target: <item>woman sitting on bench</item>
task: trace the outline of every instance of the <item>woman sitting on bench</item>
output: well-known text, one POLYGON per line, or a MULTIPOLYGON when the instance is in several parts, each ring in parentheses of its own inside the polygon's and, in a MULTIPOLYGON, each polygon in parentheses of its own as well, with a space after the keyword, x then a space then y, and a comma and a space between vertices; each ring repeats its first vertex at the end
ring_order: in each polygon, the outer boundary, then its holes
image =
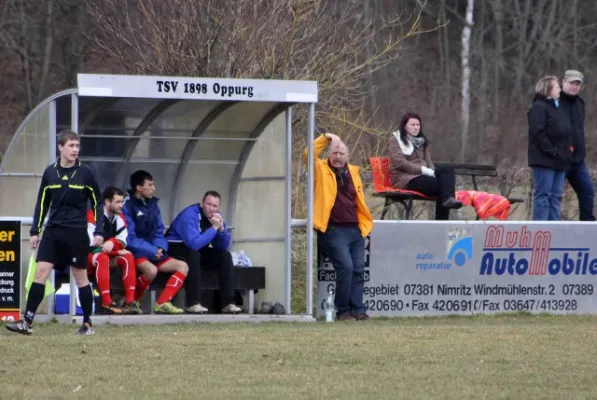
POLYGON ((398 131, 393 132, 393 136, 389 140, 388 150, 389 154, 391 179, 394 188, 417 192, 428 197, 437 197, 436 208, 436 220, 449 220, 449 209, 459 209, 463 204, 455 199, 455 175, 453 169, 443 168, 435 169, 430 157, 429 142, 422 131, 422 122, 420 116, 412 112, 406 114, 402 117, 398 131))

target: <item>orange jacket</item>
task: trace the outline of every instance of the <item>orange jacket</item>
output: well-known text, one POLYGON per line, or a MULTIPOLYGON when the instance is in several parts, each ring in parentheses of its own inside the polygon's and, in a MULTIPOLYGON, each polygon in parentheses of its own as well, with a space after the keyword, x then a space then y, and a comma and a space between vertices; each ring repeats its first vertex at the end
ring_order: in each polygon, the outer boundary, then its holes
MULTIPOLYGON (((336 176, 328 164, 327 159, 319 159, 321 152, 328 147, 329 141, 323 134, 314 141, 314 209, 314 215, 313 224, 315 229, 322 232, 326 232, 332 208, 334 206, 337 194, 337 187, 336 176)), ((363 237, 368 236, 372 230, 373 226, 373 219, 365 201, 362 182, 359 175, 359 167, 354 165, 348 164, 348 169, 354 184, 357 195, 356 198, 356 209, 359 228, 363 237)), ((304 162, 306 166, 308 162, 308 149, 304 150, 304 162)))

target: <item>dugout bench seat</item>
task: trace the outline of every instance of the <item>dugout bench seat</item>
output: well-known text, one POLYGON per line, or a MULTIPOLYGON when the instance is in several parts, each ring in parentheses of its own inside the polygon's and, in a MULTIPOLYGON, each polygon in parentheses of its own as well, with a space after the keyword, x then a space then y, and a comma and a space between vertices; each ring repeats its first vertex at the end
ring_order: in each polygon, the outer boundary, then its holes
MULTIPOLYGON (((235 290, 246 290, 248 294, 247 314, 253 314, 255 309, 254 300, 254 294, 260 289, 265 289, 265 267, 261 266, 245 267, 235 266, 235 290)), ((150 306, 149 313, 153 315, 153 308, 155 304, 157 296, 157 291, 164 289, 170 274, 162 273, 158 272, 156 277, 147 290, 150 294, 150 306)), ((212 291, 219 289, 219 275, 217 270, 211 269, 203 269, 201 272, 201 282, 200 289, 212 291)), ((113 294, 124 294, 120 268, 111 268, 111 289, 113 294)), ((66 268, 63 269, 57 268, 55 276, 55 288, 58 289, 61 285, 70 281, 68 272, 66 268)), ((97 282, 94 274, 88 277, 95 289, 97 282)))

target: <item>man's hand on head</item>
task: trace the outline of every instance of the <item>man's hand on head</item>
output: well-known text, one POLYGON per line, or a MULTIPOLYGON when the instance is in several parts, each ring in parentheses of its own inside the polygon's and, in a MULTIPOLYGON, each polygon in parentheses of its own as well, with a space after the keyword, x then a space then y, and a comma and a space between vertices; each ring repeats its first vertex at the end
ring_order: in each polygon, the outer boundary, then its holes
POLYGON ((325 136, 330 142, 328 147, 331 149, 335 148, 341 144, 342 142, 340 138, 336 135, 332 133, 324 133, 325 136))

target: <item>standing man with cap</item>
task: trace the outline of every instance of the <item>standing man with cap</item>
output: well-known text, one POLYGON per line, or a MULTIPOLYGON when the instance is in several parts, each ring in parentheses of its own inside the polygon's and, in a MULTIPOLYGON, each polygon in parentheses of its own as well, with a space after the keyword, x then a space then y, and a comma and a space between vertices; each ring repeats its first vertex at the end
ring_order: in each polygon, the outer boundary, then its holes
POLYGON ((584 130, 585 118, 585 104, 583 99, 579 95, 584 78, 581 72, 574 70, 567 70, 563 79, 559 102, 562 111, 569 119, 573 128, 572 144, 573 148, 573 154, 570 162, 570 166, 566 172, 566 179, 574 190, 578 198, 579 206, 579 219, 582 221, 594 221, 594 187, 585 160, 586 151, 584 130))
MULTIPOLYGON (((373 219, 365 202, 363 187, 359 174, 359 167, 348 163, 348 148, 337 135, 326 133, 314 140, 314 214, 313 224, 317 232, 318 246, 326 253, 333 265, 336 275, 335 305, 337 312, 337 317, 339 321, 369 320, 363 301, 364 288, 365 248, 364 238, 369 235, 373 227, 373 219), (328 159, 319 159, 319 155, 327 148, 328 159)), ((308 149, 304 150, 304 161, 306 165, 308 158, 308 149)))

